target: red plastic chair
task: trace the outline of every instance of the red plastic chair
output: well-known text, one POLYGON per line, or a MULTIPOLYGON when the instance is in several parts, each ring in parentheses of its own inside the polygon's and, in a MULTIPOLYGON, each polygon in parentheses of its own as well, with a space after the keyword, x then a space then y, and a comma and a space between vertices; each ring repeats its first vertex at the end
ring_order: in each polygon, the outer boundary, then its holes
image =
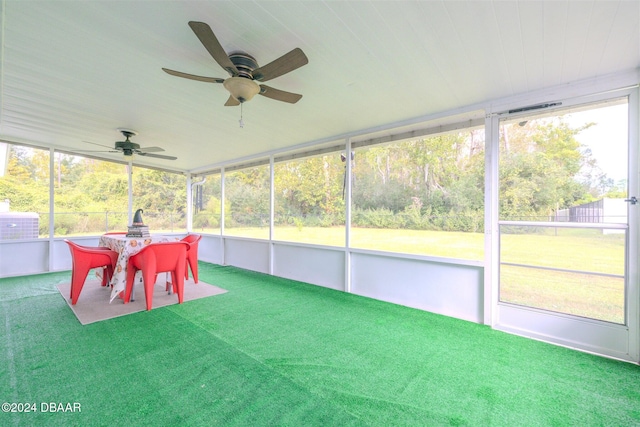
POLYGON ((187 266, 185 266, 185 279, 189 279, 188 271, 190 267, 195 283, 198 283, 198 246, 200 239, 201 241, 202 236, 197 234, 190 234, 180 240, 189 243, 190 250, 187 253, 187 266))
POLYGON ((181 305, 183 301, 184 278, 186 265, 185 261, 189 247, 188 242, 177 241, 175 242, 168 242, 152 243, 147 246, 129 258, 127 269, 127 279, 124 300, 125 305, 130 301, 133 288, 135 275, 138 270, 142 271, 147 310, 151 310, 152 306, 153 288, 156 282, 156 277, 158 273, 165 272, 171 272, 171 276, 173 285, 174 292, 178 294, 178 300, 181 305))
POLYGON ((70 296, 72 305, 76 304, 85 282, 87 275, 91 269, 101 267, 104 269, 102 279, 102 286, 106 286, 113 274, 118 258, 118 253, 107 248, 103 247, 90 247, 79 245, 66 239, 64 241, 68 244, 72 257, 72 275, 70 296))

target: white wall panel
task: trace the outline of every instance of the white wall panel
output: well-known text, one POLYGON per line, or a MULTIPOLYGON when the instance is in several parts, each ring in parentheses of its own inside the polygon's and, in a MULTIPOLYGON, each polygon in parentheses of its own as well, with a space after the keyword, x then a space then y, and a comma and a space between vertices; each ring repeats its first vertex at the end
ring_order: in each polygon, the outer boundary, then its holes
POLYGON ((241 239, 237 239, 224 237, 224 265, 231 265, 250 270, 265 273, 269 273, 269 241, 263 241, 249 240, 241 239))
MULTIPOLYGON (((52 244, 51 271, 57 271, 72 270, 72 262, 71 253, 68 246, 64 241, 64 239, 55 239, 52 244)), ((71 237, 70 240, 80 245, 92 247, 98 246, 99 242, 99 237, 71 237)))
MULTIPOLYGON (((54 240, 53 243, 52 248, 51 267, 52 271, 72 270, 72 260, 71 253, 67 244, 62 240, 54 240)), ((87 241, 73 239, 74 242, 81 245, 90 246, 97 246, 97 241, 93 244, 87 243, 87 241)))
POLYGON ((216 264, 223 264, 224 256, 224 245, 222 237, 220 236, 203 235, 198 246, 198 258, 203 261, 216 264))
POLYGON ((275 243, 273 249, 274 260, 273 265, 273 274, 277 276, 343 291, 345 290, 345 249, 338 249, 301 246, 290 244, 281 244, 275 243))
POLYGON ((8 242, 0 243, 0 277, 5 277, 34 274, 38 274, 49 271, 49 240, 34 240, 32 241, 8 242))
POLYGON ((575 317, 558 313, 546 312, 524 307, 500 304, 498 323, 495 328, 504 331, 566 346, 626 360, 632 360, 629 356, 628 339, 629 332, 626 326, 575 317))
POLYGON ((479 323, 483 323, 483 267, 447 263, 380 255, 353 253, 351 259, 352 271, 351 288, 353 293, 373 298, 458 318, 479 323))

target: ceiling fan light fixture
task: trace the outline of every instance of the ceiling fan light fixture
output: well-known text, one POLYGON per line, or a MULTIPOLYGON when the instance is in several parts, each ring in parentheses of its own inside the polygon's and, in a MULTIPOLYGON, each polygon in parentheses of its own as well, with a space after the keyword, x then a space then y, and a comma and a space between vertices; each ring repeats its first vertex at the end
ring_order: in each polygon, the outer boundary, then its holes
POLYGON ((229 77, 223 83, 224 87, 228 90, 232 97, 241 103, 247 102, 260 92, 260 86, 252 80, 244 77, 229 77))

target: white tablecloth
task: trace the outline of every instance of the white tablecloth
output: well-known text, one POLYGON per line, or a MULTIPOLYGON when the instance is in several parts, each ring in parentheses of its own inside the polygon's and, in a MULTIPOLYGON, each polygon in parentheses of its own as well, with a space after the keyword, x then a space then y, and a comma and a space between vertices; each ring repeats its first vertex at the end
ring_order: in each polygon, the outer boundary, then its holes
POLYGON ((130 256, 138 252, 144 247, 152 243, 175 241, 181 240, 178 237, 155 235, 146 238, 130 237, 126 237, 123 235, 104 235, 100 237, 99 246, 106 247, 119 253, 117 264, 114 270, 114 274, 110 283, 112 286, 111 301, 118 296, 120 292, 124 291, 126 287, 127 267, 128 261, 130 256))

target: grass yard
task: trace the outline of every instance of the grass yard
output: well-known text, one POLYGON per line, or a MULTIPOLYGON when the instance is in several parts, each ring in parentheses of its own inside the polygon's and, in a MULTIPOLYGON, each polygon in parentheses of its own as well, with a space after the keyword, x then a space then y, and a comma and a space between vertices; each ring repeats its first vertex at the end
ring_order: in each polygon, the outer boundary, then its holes
POLYGON ((625 312, 624 298, 625 288, 624 278, 625 270, 625 234, 603 234, 600 229, 545 229, 549 234, 501 234, 500 301, 623 324, 625 312), (534 266, 543 268, 523 267, 506 263, 534 266), (572 270, 574 271, 559 271, 551 269, 572 270))
POLYGON ((500 301, 558 312, 623 324, 624 320, 624 278, 607 277, 585 274, 541 270, 503 265, 500 270, 500 301))
MULTIPOLYGON (((351 228, 351 247, 355 248, 454 258, 482 261, 484 257, 484 234, 479 233, 452 232, 419 230, 395 229, 351 228)), ((345 243, 345 227, 285 227, 275 227, 274 234, 274 240, 344 247, 345 243)), ((268 239, 268 228, 225 228, 225 235, 268 239)))
POLYGON ((620 275, 624 275, 625 240, 623 234, 602 234, 600 230, 586 229, 581 229, 582 233, 572 230, 559 230, 559 234, 502 234, 500 239, 501 253, 501 262, 531 265, 620 275))
MULTIPOLYGON (((574 230, 564 230, 557 235, 531 234, 503 234, 500 242, 502 250, 501 258, 503 262, 579 270, 621 275, 624 271, 624 235, 603 235, 592 230, 578 230, 584 232, 579 233, 574 230)), ((480 261, 484 261, 484 233, 476 233, 396 229, 351 228, 351 247, 355 248, 463 259, 480 261)), ((345 227, 325 227, 276 227, 274 231, 274 240, 344 247, 345 243, 345 227)), ((264 239, 268 239, 268 228, 225 228, 225 235, 264 239)), ((218 233, 220 229, 199 231, 218 233)))
MULTIPOLYGON (((532 228, 530 233, 510 234, 502 233, 500 240, 501 263, 547 268, 541 269, 501 264, 500 277, 500 301, 619 323, 624 323, 624 278, 589 274, 594 273, 624 276, 625 266, 625 234, 602 234, 601 230, 587 229, 554 229, 536 230, 532 228), (577 271, 573 272, 548 270, 548 268, 577 271)), ((484 261, 484 233, 474 233, 396 229, 351 228, 351 247, 356 248, 480 261, 484 261)), ((345 227, 326 228, 318 227, 275 227, 274 240, 345 247, 345 227)), ((268 228, 226 228, 225 235, 268 239, 268 228)))

